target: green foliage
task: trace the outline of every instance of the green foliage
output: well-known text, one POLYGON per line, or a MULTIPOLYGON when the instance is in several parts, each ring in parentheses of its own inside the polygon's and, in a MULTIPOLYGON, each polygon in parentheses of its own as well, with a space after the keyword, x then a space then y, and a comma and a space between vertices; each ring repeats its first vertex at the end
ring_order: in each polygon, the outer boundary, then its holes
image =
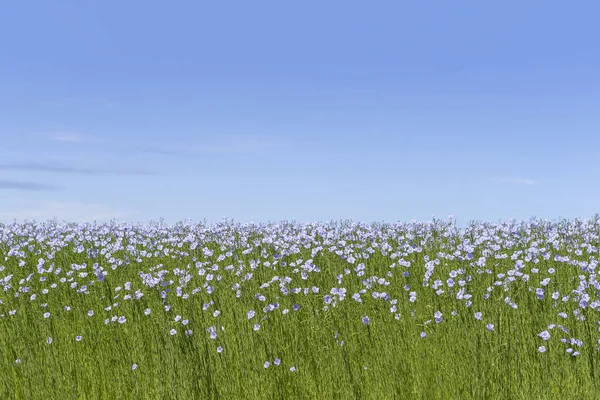
MULTIPOLYGON (((119 228, 109 227, 104 234, 95 227, 75 227, 56 235, 64 242, 62 246, 30 231, 0 246, 1 278, 11 275, 10 286, 0 293, 0 336, 5 341, 0 350, 0 399, 376 399, 496 399, 595 398, 599 378, 598 311, 579 307, 577 302, 551 299, 552 292, 572 296, 582 274, 581 267, 553 259, 555 255, 568 255, 573 259, 590 261, 586 254, 573 252, 584 243, 597 247, 599 236, 565 228, 555 239, 544 225, 522 225, 513 237, 511 227, 475 228, 465 233, 437 221, 433 232, 424 225, 397 228, 353 226, 321 228, 286 226, 263 231, 229 227, 212 228, 177 226, 168 231, 135 229, 131 236, 117 235, 119 228), (461 270, 455 281, 463 280, 472 305, 456 296, 460 286, 447 287, 450 272, 461 270), (139 273, 155 273, 168 271, 153 289, 144 284, 139 273), (505 279, 520 259, 524 263, 520 273, 531 275, 529 281, 505 279), (551 324, 568 326, 569 335, 555 327, 548 342, 537 336, 551 324), (550 278, 544 299, 537 299, 535 290, 546 276, 550 278), (559 337, 582 339, 582 348, 560 342, 559 337), (354 264, 328 249, 332 246, 356 258, 354 264), (175 271, 187 271, 194 278, 182 285, 175 271), (286 296, 275 278, 291 277, 286 296), (427 286, 423 285, 429 262, 437 259, 427 286), (331 288, 346 288, 345 299, 331 295, 331 288), (495 241, 480 238, 502 237, 499 250, 491 250, 495 241), (441 295, 431 286, 437 278, 443 282, 441 295), (569 346, 582 353, 576 356, 564 353, 569 346), (534 248, 546 250, 552 257, 543 258, 534 248), (356 267, 362 263, 365 267, 363 276, 357 276, 356 267), (107 277, 101 282, 95 274, 102 268, 107 277), (360 304, 351 296, 364 289, 360 304), (441 323, 434 320, 436 310, 444 314, 441 323), (373 297, 375 292, 388 294, 387 300, 373 297), (277 302, 278 307, 265 313, 262 309, 277 302), (336 298, 327 306, 324 301, 325 294, 336 298), (19 246, 25 255, 8 253, 19 246), (467 258, 466 246, 472 246, 472 258, 467 258), (214 327, 217 337, 211 339, 209 328, 214 327), (575 320, 576 309, 586 320, 575 320), (485 265, 476 265, 480 257, 486 257, 485 265), (311 253, 319 245, 324 249, 316 254, 311 253), (125 316, 125 323, 110 320, 125 316), (100 250, 94 258, 87 250, 100 250), (44 272, 37 270, 42 257, 44 272), (417 301, 408 300, 414 290, 417 301), (257 314, 248 320, 248 310, 257 314), (567 319, 556 316, 565 311, 567 319), (481 321, 473 315, 482 312, 481 321), (537 351, 542 344, 547 352, 537 351), (334 232, 329 240, 325 232, 334 232)), ((594 274, 585 273, 591 283, 594 274)))

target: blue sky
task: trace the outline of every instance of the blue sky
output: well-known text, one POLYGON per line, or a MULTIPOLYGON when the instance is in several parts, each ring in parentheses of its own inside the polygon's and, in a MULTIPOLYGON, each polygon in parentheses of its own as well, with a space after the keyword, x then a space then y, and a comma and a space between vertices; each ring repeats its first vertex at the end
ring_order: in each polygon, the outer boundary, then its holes
POLYGON ((599 6, 597 2, 483 1, 444 2, 262 1, 191 2, 121 1, 32 1, 4 2, 0 7, 0 222, 57 219, 69 221, 111 220, 147 222, 161 218, 170 223, 185 220, 216 222, 225 217, 241 222, 295 220, 300 222, 348 219, 389 222, 454 217, 460 225, 475 220, 590 217, 600 211, 600 53, 597 47, 599 6))

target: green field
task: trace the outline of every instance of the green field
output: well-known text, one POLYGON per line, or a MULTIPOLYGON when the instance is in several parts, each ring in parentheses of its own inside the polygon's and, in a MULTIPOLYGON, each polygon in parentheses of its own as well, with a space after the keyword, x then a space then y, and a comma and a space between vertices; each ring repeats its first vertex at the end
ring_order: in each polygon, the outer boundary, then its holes
POLYGON ((422 223, 364 224, 347 221, 334 223, 241 225, 226 221, 215 225, 182 223, 172 226, 156 223, 145 225, 31 223, 0 225, 0 338, 0 399, 508 399, 600 399, 599 289, 595 274, 600 240, 600 218, 584 220, 475 223, 461 230, 451 220, 422 223))

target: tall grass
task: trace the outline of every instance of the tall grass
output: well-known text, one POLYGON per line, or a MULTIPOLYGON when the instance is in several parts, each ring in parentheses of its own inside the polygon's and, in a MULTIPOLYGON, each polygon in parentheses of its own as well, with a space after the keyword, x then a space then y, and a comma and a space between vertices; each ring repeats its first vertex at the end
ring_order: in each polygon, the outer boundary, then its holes
POLYGON ((508 222, 497 224, 474 223, 461 231, 451 220, 401 224, 360 224, 348 221, 338 223, 241 225, 225 222, 209 226, 203 224, 151 225, 27 223, 0 227, 0 301, 0 399, 436 399, 497 398, 516 399, 600 398, 597 385, 600 373, 598 288, 595 272, 600 232, 600 218, 588 220, 508 222))

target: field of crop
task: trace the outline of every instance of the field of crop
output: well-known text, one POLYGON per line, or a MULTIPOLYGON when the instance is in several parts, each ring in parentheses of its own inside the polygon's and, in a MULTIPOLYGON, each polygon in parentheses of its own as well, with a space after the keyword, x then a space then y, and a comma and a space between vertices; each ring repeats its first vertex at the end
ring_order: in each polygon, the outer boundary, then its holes
POLYGON ((528 399, 598 398, 600 373, 600 285, 595 276, 600 238, 600 216, 585 220, 476 223, 460 230, 452 220, 422 223, 360 224, 351 221, 324 223, 235 224, 227 221, 214 225, 182 223, 172 226, 154 222, 147 225, 27 223, 0 226, 0 398, 7 399, 528 399))

